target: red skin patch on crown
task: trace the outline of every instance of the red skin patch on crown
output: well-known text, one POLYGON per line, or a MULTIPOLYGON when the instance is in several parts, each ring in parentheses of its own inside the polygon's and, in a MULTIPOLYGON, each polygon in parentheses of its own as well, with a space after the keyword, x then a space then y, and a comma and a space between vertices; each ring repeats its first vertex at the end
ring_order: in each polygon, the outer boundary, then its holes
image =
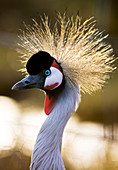
POLYGON ((62 72, 62 70, 60 68, 59 64, 57 64, 57 63, 54 59, 51 67, 55 67, 56 68, 62 72))
POLYGON ((53 109, 55 104, 55 100, 56 101, 54 97, 55 96, 52 96, 46 95, 45 103, 44 106, 44 110, 47 116, 48 115, 49 115, 53 109))

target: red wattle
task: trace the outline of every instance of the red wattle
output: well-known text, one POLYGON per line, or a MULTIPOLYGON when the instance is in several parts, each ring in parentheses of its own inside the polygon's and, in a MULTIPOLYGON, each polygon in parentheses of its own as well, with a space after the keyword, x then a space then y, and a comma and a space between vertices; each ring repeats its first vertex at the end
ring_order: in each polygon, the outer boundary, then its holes
POLYGON ((45 103, 44 106, 44 110, 47 116, 48 115, 49 115, 53 109, 54 108, 55 100, 54 96, 52 96, 46 95, 45 103))

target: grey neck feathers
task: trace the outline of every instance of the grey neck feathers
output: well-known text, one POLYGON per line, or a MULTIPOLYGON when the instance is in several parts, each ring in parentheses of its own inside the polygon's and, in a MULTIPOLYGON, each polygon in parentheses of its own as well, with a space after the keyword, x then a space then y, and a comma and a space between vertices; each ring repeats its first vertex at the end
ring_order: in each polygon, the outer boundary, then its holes
POLYGON ((79 86, 78 89, 71 88, 73 87, 70 87, 68 82, 66 82, 65 85, 64 89, 60 95, 58 97, 54 108, 43 124, 37 137, 36 144, 35 144, 32 156, 30 169, 33 170, 63 170, 65 169, 61 155, 61 146, 63 131, 66 124, 71 115, 79 104, 80 94, 77 93, 77 91, 78 90, 79 92, 79 86))

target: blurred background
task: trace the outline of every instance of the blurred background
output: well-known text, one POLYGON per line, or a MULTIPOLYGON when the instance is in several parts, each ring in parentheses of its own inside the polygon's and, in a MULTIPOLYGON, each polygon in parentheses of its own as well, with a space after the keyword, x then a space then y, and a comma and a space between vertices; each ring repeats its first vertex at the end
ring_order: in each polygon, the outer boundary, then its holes
MULTIPOLYGON (((56 17, 56 11, 60 11, 62 14, 66 9, 69 16, 74 15, 79 11, 79 15, 82 16, 83 21, 93 15, 97 21, 97 26, 101 31, 105 29, 105 34, 110 34, 106 41, 110 42, 114 50, 115 57, 118 56, 118 0, 41 0, 0 0, 0 169, 9 170, 29 170, 30 159, 34 144, 39 130, 46 117, 46 116, 43 112, 44 94, 39 90, 35 89, 23 91, 11 91, 11 87, 24 76, 18 71, 22 66, 19 60, 17 52, 16 53, 19 32, 19 29, 24 29, 23 23, 32 24, 31 18, 35 18, 39 23, 40 21, 39 16, 44 14, 48 15, 52 23, 53 23, 56 17)), ((117 170, 118 168, 118 93, 118 69, 112 74, 111 78, 101 92, 99 92, 92 96, 82 94, 82 101, 78 110, 71 118, 68 123, 65 130, 63 140, 63 148, 62 153, 66 169, 69 170, 117 170)), ((114 65, 118 66, 118 61, 116 61, 114 65)))

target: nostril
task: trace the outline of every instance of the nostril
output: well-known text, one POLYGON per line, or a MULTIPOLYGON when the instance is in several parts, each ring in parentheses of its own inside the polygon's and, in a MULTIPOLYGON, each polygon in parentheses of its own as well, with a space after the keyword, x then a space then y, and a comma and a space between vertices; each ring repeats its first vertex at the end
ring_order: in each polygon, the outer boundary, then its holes
POLYGON ((29 81, 25 81, 26 85, 27 84, 31 83, 29 81))

